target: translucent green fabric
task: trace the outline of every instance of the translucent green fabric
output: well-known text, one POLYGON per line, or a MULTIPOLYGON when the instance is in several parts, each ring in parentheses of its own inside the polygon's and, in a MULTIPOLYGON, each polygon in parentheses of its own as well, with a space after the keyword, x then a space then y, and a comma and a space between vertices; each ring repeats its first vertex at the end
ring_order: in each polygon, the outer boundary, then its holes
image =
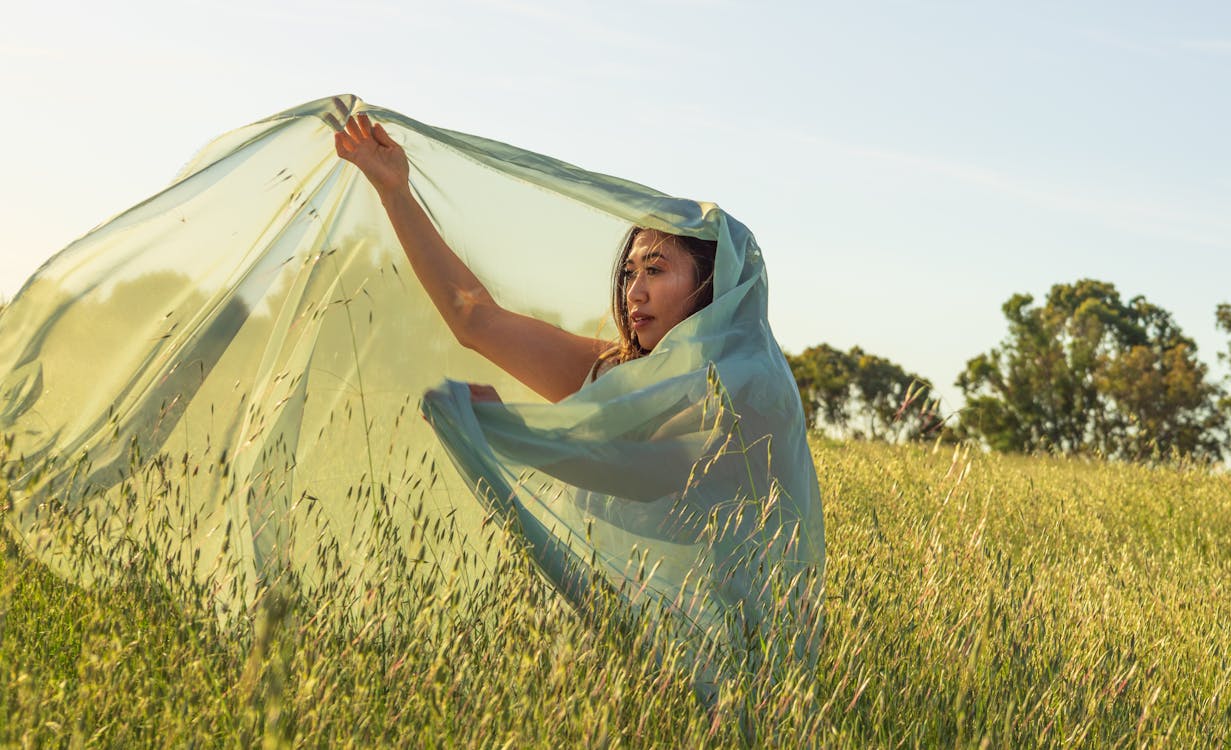
POLYGON ((48 565, 85 581, 112 573, 85 550, 139 535, 228 607, 251 604, 272 577, 291 570, 307 587, 327 585, 333 577, 361 592, 391 537, 419 561, 453 565, 466 549, 480 556, 479 532, 494 514, 521 537, 544 573, 582 607, 597 585, 681 625, 675 633, 726 643, 761 622, 783 588, 770 585, 771 569, 791 586, 818 580, 825 555, 820 498, 794 382, 766 321, 767 282, 760 252, 749 230, 713 205, 683 200, 482 138, 441 130, 348 97, 313 102, 228 133, 206 147, 166 190, 92 231, 44 265, 0 317, 0 429, 12 438, 6 458, 12 502, 8 524, 48 565), (408 152, 414 192, 445 238, 503 305, 588 336, 615 339, 609 308, 611 267, 633 225, 717 240, 714 302, 670 332, 649 356, 617 366, 557 405, 547 403, 453 339, 412 274, 375 193, 356 170, 335 156, 331 136, 336 125, 358 110, 371 113, 408 152), (426 545, 417 530, 446 517, 461 533, 452 547, 426 545), (464 380, 496 385, 505 403, 472 404, 464 380))

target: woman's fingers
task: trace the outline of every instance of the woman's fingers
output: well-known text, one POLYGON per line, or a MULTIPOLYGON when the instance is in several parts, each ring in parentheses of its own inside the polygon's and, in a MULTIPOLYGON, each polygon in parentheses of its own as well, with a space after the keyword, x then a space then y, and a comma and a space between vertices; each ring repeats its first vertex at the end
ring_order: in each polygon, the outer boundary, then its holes
POLYGON ((338 132, 346 137, 348 146, 351 150, 368 141, 373 141, 382 146, 391 146, 395 145, 393 141, 379 124, 373 125, 367 114, 362 114, 348 118, 344 130, 338 132))
POLYGON ((334 133, 335 147, 338 156, 342 158, 347 158, 356 146, 352 138, 344 131, 338 131, 334 133))
MULTIPOLYGON (((337 156, 356 165, 377 191, 405 189, 408 181, 408 164, 405 152, 388 134, 381 125, 372 123, 368 115, 359 115, 348 119, 343 130, 337 131, 334 136, 337 156)), ((490 396, 484 395, 481 400, 500 400, 493 390, 490 396)))
POLYGON ((387 147, 391 147, 396 145, 392 138, 388 134, 380 123, 376 123, 372 129, 372 134, 379 145, 387 147))
POLYGON ((360 141, 371 138, 371 122, 367 115, 362 114, 348 118, 348 130, 354 138, 360 141))

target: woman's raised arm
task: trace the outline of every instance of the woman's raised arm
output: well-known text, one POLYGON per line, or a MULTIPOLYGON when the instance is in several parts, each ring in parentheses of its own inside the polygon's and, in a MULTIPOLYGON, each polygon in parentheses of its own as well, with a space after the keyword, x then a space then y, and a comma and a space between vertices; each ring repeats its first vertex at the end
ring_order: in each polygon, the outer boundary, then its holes
POLYGON ((610 344, 601 340, 575 335, 540 320, 506 310, 496 303, 485 287, 442 238, 409 189, 409 165, 404 151, 381 127, 362 114, 348 120, 344 129, 334 135, 338 156, 356 165, 376 189, 414 272, 459 343, 474 350, 547 399, 557 402, 580 388, 599 353, 610 344))

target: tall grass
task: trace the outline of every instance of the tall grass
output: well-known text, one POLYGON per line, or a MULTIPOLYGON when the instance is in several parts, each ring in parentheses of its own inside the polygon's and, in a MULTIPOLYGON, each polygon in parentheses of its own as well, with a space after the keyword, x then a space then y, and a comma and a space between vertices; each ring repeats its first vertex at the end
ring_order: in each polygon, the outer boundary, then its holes
MULTIPOLYGON (((129 554, 118 584, 82 589, 49 573, 6 535, 0 545, 0 743, 22 746, 593 746, 597 747, 808 746, 1226 746, 1231 737, 1231 478, 1194 466, 1140 467, 1043 458, 1017 458, 858 443, 813 446, 827 508, 826 629, 814 672, 730 686, 714 708, 700 705, 683 667, 648 655, 637 622, 578 616, 499 533, 486 536, 481 579, 465 572, 472 558, 448 565, 394 559, 353 618, 332 617, 320 596, 286 577, 267 591, 251 616, 229 624, 189 591, 168 587, 166 564, 155 555, 129 554)), ((448 539, 449 529, 437 526, 431 539, 448 539)), ((410 549, 416 540, 390 540, 410 549)))

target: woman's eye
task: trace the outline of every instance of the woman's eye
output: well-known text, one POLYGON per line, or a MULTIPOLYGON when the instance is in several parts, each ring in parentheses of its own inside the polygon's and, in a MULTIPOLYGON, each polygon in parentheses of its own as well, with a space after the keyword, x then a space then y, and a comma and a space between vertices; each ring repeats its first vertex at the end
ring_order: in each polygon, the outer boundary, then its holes
POLYGON ((657 275, 660 271, 660 269, 654 266, 649 266, 651 267, 647 267, 646 272, 649 275, 657 275))

